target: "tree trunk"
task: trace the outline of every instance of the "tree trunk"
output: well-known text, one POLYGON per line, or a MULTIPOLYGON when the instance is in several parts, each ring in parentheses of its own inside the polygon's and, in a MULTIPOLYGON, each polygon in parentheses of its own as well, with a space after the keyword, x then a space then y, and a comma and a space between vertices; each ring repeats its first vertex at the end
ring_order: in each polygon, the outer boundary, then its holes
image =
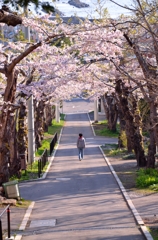
MULTIPOLYGON (((138 84, 139 88, 141 85, 142 92, 144 95, 145 100, 147 101, 150 106, 150 143, 148 151, 147 164, 148 167, 155 167, 155 157, 154 157, 156 150, 156 146, 158 146, 158 129, 156 107, 157 109, 157 96, 156 92, 155 85, 152 84, 153 80, 156 81, 157 79, 157 67, 153 66, 149 64, 144 54, 143 55, 140 48, 137 44, 136 45, 137 41, 132 41, 129 37, 127 33, 124 33, 124 36, 128 43, 131 48, 132 48, 135 55, 139 63, 145 77, 147 85, 147 93, 144 92, 146 92, 142 85, 138 84)), ((151 37, 151 41, 153 48, 153 58, 154 56, 158 65, 158 53, 157 55, 158 49, 157 40, 152 28, 151 27, 149 23, 145 17, 145 15, 142 11, 142 16, 143 16, 142 20, 145 20, 145 25, 146 23, 148 33, 150 33, 151 37)))
POLYGON ((45 105, 44 101, 41 100, 38 104, 35 109, 36 109, 35 125, 35 134, 36 148, 39 149, 37 148, 41 147, 41 143, 44 137, 44 111, 45 105))
POLYGON ((104 109, 106 109, 106 116, 108 123, 108 127, 111 131, 116 132, 117 128, 116 130, 116 126, 118 117, 118 111, 117 106, 115 100, 116 99, 112 96, 109 96, 105 95, 106 102, 105 100, 104 103, 104 109))
POLYGON ((9 181, 9 173, 8 164, 8 160, 7 153, 8 153, 6 148, 2 149, 1 150, 0 155, 0 159, 4 159, 1 161, 0 162, 0 185, 3 185, 1 184, 9 181))
POLYGON ((109 114, 108 107, 106 99, 106 94, 102 96, 102 101, 103 99, 102 103, 103 101, 103 105, 106 117, 107 121, 109 118, 109 114))
POLYGON ((132 109, 129 109, 129 104, 128 99, 130 94, 128 88, 124 86, 124 83, 120 80, 119 79, 116 83, 116 90, 118 102, 121 109, 124 114, 124 118, 126 123, 126 131, 128 134, 132 147, 134 150, 137 162, 137 166, 139 167, 143 167, 146 166, 146 160, 144 152, 142 137, 141 130, 141 118, 138 109, 137 103, 133 96, 131 96, 130 107, 132 109))
POLYGON ((130 125, 130 121, 126 120, 125 123, 125 130, 127 141, 127 151, 128 153, 132 153, 133 147, 131 139, 131 134, 129 130, 131 126, 130 125))
POLYGON ((123 142, 121 138, 122 133, 125 132, 125 122, 123 114, 121 110, 119 108, 118 111, 118 115, 120 126, 120 130, 118 140, 118 144, 119 148, 121 148, 125 147, 123 142))
POLYGON ((26 107, 22 102, 20 105, 18 120, 18 134, 17 138, 18 142, 18 149, 19 157, 26 165, 27 159, 27 150, 28 142, 27 131, 26 120, 27 114, 26 107))
POLYGON ((51 126, 52 125, 52 121, 55 117, 55 109, 52 109, 52 105, 51 104, 47 104, 45 107, 45 111, 44 109, 45 113, 44 116, 46 117, 44 119, 45 131, 48 132, 48 126, 51 126))
POLYGON ((156 148, 155 141, 154 132, 152 128, 150 131, 150 143, 148 147, 147 163, 147 167, 150 168, 154 168, 155 166, 155 156, 154 156, 156 152, 156 148))
MULTIPOLYGON (((15 111, 10 104, 5 103, 1 111, 0 118, 0 142, 0 185, 2 185, 2 183, 8 181, 9 179, 8 160, 8 154, 7 156, 9 149, 9 142, 8 144, 9 139, 7 135, 8 131, 14 134, 15 129, 13 129, 7 124, 9 123, 8 121, 10 117, 10 113, 12 113, 15 111)), ((13 103, 15 98, 15 93, 17 78, 17 72, 11 71, 10 73, 8 70, 7 75, 7 84, 4 95, 4 101, 7 102, 13 103)), ((13 146, 12 150, 14 148, 13 146)))
POLYGON ((156 140, 154 139, 157 139, 157 113, 156 104, 152 101, 150 104, 150 127, 149 131, 150 139, 150 143, 148 147, 147 165, 147 167, 152 168, 156 167, 155 166, 155 156, 154 156, 156 152, 156 140))
POLYGON ((14 175, 17 175, 15 176, 20 177, 20 159, 18 158, 17 145, 17 137, 16 124, 15 117, 13 116, 9 116, 8 119, 7 126, 8 124, 7 133, 9 148, 9 169, 10 177, 14 175))
POLYGON ((53 111, 52 106, 51 104, 47 104, 45 108, 46 110, 46 122, 48 126, 51 126, 52 125, 52 121, 54 117, 55 119, 55 111, 53 111))
POLYGON ((124 114, 119 108, 119 113, 120 127, 119 142, 119 146, 121 147, 125 147, 123 143, 122 144, 121 135, 124 131, 126 135, 127 145, 127 147, 126 145, 128 153, 131 153, 133 149, 132 147, 131 138, 130 134, 128 130, 129 126, 128 128, 125 120, 124 114))

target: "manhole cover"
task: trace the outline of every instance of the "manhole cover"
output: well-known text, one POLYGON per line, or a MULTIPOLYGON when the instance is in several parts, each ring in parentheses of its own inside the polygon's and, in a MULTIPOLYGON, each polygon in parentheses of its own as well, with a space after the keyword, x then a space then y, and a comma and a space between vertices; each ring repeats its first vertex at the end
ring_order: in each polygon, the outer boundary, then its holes
POLYGON ((71 179, 69 178, 56 178, 56 180, 61 181, 67 181, 71 179))
POLYGON ((32 220, 30 224, 30 228, 39 227, 54 227, 56 224, 56 219, 51 219, 47 220, 32 220))

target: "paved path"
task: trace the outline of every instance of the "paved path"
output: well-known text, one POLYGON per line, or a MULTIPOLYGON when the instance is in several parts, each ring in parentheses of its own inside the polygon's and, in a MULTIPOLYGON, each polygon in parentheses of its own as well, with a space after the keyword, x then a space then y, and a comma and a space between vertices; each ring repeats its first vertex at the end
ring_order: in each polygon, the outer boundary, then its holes
MULTIPOLYGON (((106 163, 97 145, 102 141, 102 138, 94 138, 87 114, 85 113, 76 113, 74 114, 68 114, 66 118, 66 124, 63 130, 61 141, 52 165, 46 179, 41 181, 24 183, 20 186, 20 191, 23 198, 35 201, 35 205, 29 222, 22 239, 37 240, 37 239, 44 240, 64 240, 90 240, 112 239, 123 240, 141 240, 145 239, 138 227, 131 212, 127 206, 117 184, 106 163), (76 145, 77 136, 80 131, 84 134, 87 143, 84 160, 78 161, 76 145), (57 224, 53 227, 54 221, 55 219, 57 224)), ((109 143, 110 139, 104 137, 103 141, 109 143)))

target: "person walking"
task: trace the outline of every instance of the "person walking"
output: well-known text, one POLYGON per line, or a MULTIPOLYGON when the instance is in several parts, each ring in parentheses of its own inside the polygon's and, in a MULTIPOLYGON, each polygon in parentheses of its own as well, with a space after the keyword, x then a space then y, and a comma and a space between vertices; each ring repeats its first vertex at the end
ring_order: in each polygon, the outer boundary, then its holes
POLYGON ((82 158, 83 160, 84 152, 85 144, 85 140, 82 133, 79 133, 79 136, 77 142, 77 146, 79 153, 79 160, 81 161, 82 158))

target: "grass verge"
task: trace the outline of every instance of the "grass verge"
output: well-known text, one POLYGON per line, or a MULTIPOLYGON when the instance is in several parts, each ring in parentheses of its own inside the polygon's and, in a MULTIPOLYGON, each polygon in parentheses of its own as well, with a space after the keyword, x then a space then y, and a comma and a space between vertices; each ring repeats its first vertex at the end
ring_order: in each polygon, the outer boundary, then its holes
POLYGON ((156 228, 149 228, 149 231, 152 236, 154 240, 158 240, 158 229, 156 228))
MULTIPOLYGON (((26 200, 22 198, 21 197, 19 201, 18 199, 16 205, 10 205, 10 208, 15 208, 16 207, 21 209, 22 208, 28 208, 30 206, 31 202, 30 200, 26 200)), ((2 204, 1 202, 0 206, 0 210, 1 212, 3 208, 4 209, 6 206, 6 204, 2 204)))
POLYGON ((56 132, 58 135, 59 136, 61 130, 64 125, 64 119, 65 115, 63 114, 61 114, 61 119, 59 123, 54 120, 52 121, 52 125, 48 127, 48 132, 45 132, 44 135, 44 139, 42 141, 42 146, 37 150, 35 154, 37 158, 38 157, 41 156, 44 150, 47 149, 49 150, 50 143, 52 139, 56 132))
POLYGON ((26 200, 22 198, 21 197, 20 201, 17 201, 16 207, 23 208, 28 208, 30 206, 31 202, 30 200, 26 200))
MULTIPOLYGON (((44 140, 42 141, 42 145, 37 151, 35 154, 36 158, 40 157, 46 148, 48 151, 48 155, 49 153, 50 143, 52 139, 53 138, 55 133, 59 134, 57 135, 59 136, 61 130, 64 125, 64 121, 65 115, 63 114, 61 114, 61 119, 59 123, 58 123, 54 120, 52 121, 52 125, 48 127, 48 132, 45 132, 44 135, 44 140)), ((38 177, 38 161, 36 161, 31 164, 32 165, 28 164, 27 167, 27 169, 21 171, 21 178, 19 179, 18 177, 14 176, 13 175, 10 179, 10 181, 17 180, 20 182, 27 180, 37 179, 38 177)), ((43 170, 43 172, 45 172, 49 163, 50 162, 47 162, 43 170)))
MULTIPOLYGON (((12 176, 10 179, 10 181, 17 180, 20 182, 28 180, 38 179, 38 161, 36 161, 31 165, 27 165, 27 169, 26 170, 22 170, 21 172, 21 176, 20 180, 17 176, 12 176)), ((48 161, 43 169, 43 172, 45 172, 49 163, 48 161)))
POLYGON ((94 129, 96 135, 99 136, 114 137, 118 137, 119 133, 119 128, 120 130, 119 124, 117 124, 117 128, 116 132, 114 132, 108 129, 107 126, 107 120, 103 120, 105 121, 100 121, 97 123, 93 122, 92 125, 94 129))

